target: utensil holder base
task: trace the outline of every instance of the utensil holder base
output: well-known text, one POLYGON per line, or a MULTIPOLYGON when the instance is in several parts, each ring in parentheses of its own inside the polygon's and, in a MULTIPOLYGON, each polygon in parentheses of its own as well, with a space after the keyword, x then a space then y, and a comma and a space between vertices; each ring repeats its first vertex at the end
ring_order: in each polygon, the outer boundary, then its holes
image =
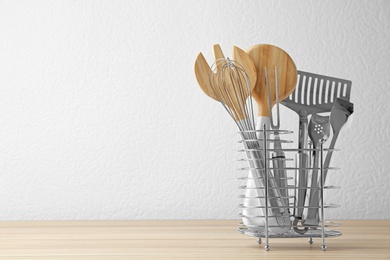
MULTIPOLYGON (((305 234, 301 234, 297 233, 293 230, 290 230, 284 234, 273 234, 269 233, 268 236, 270 238, 322 238, 322 230, 320 229, 309 229, 305 234)), ((264 231, 258 232, 251 231, 250 229, 246 228, 238 228, 238 231, 242 234, 248 235, 249 236, 261 238, 265 238, 266 236, 265 232, 264 231)), ((326 236, 324 237, 338 237, 342 235, 343 234, 339 231, 333 230, 326 230, 324 235, 326 236)))

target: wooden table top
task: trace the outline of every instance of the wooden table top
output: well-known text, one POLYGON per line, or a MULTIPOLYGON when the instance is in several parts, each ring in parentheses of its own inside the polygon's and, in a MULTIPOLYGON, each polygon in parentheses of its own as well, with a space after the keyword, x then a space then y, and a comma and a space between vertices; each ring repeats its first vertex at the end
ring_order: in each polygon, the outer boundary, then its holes
POLYGON ((258 245, 255 238, 240 234, 237 230, 239 220, 219 220, 171 221, 30 221, 0 222, 0 259, 54 259, 58 260, 79 259, 87 260, 92 259, 204 259, 333 259, 390 259, 390 220, 382 221, 338 221, 343 225, 335 229, 343 232, 342 237, 326 238, 327 251, 320 250, 321 239, 314 239, 314 243, 310 245, 306 238, 270 239, 270 251, 264 251, 264 244, 258 245))

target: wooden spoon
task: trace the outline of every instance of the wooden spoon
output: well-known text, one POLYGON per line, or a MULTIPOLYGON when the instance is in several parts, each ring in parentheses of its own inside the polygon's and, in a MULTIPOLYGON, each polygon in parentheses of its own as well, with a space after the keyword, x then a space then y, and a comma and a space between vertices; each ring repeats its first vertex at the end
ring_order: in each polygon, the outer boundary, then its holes
POLYGON ((268 95, 265 82, 265 76, 264 69, 266 66, 269 74, 269 79, 271 107, 276 104, 275 85, 275 74, 274 67, 278 66, 278 91, 279 93, 278 98, 280 102, 288 97, 295 89, 297 80, 297 70, 295 64, 289 55, 282 49, 276 46, 268 44, 261 44, 250 47, 247 52, 257 68, 257 80, 256 85, 253 90, 253 96, 258 106, 258 116, 270 117, 270 109, 268 106, 268 95))
MULTIPOLYGON (((252 92, 252 95, 258 106, 258 112, 257 129, 261 130, 264 124, 268 130, 270 127, 270 111, 276 102, 276 82, 275 67, 277 67, 278 89, 278 102, 280 102, 289 96, 295 90, 297 79, 297 69, 291 57, 283 50, 276 46, 265 44, 261 44, 250 47, 247 52, 257 68, 257 80, 256 85, 252 92), (270 95, 268 95, 265 76, 265 68, 267 68, 268 74, 268 82, 270 93, 270 95), (268 96, 270 97, 270 107, 268 104, 268 96)), ((286 232, 290 229, 290 219, 286 216, 285 218, 271 219, 271 222, 275 222, 272 231, 278 234, 282 234, 286 232)), ((288 212, 288 205, 286 205, 283 212, 288 212)), ((263 133, 259 132, 257 137, 262 138, 263 133)), ((269 134, 266 132, 267 140, 269 134)), ((276 132, 275 134, 275 141, 276 139, 276 132)), ((284 191, 282 188, 280 191, 284 191)))

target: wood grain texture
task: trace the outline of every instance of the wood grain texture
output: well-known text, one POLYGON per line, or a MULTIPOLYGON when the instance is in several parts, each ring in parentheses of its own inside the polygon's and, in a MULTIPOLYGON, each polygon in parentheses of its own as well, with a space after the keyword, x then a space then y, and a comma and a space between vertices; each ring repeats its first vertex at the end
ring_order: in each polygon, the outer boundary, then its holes
POLYGON ((246 106, 246 101, 250 94, 256 83, 256 68, 252 60, 246 52, 235 46, 234 45, 232 51, 233 55, 232 64, 228 64, 227 60, 224 55, 221 48, 217 43, 213 47, 213 51, 215 63, 210 68, 202 53, 199 54, 195 62, 194 70, 198 83, 205 94, 212 98, 221 102, 228 107, 236 121, 248 118, 246 106))
POLYGON ((209 97, 218 101, 219 100, 218 98, 211 87, 210 84, 209 78, 212 73, 211 69, 202 53, 199 53, 196 59, 194 67, 194 70, 197 81, 203 92, 209 97))
POLYGON ((253 61, 245 51, 236 46, 233 46, 232 50, 232 54, 233 60, 239 63, 244 69, 249 79, 250 83, 250 88, 253 92, 254 87, 256 86, 257 78, 257 70, 255 65, 253 61))
POLYGON ((268 104, 267 102, 268 96, 266 88, 264 68, 267 67, 269 78, 269 83, 271 99, 271 107, 276 103, 275 86, 275 66, 278 67, 279 102, 285 99, 292 93, 296 86, 297 78, 297 70, 294 62, 290 56, 282 49, 276 46, 268 44, 259 44, 249 48, 247 52, 257 68, 257 80, 256 85, 253 91, 253 96, 258 106, 258 115, 269 117, 270 115, 268 104))
POLYGON ((341 221, 342 226, 337 229, 344 233, 341 237, 326 239, 328 250, 324 252, 320 249, 321 239, 314 239, 314 244, 309 245, 306 239, 270 239, 271 251, 265 252, 263 245, 258 245, 255 238, 240 234, 236 231, 238 220, 203 220, 198 221, 70 221, 0 222, 0 259, 75 259, 220 259, 385 259, 390 259, 390 221, 341 221))
POLYGON ((215 72, 218 73, 226 63, 226 60, 222 50, 219 44, 214 44, 213 47, 213 51, 214 61, 215 61, 221 60, 222 61, 216 64, 215 72))

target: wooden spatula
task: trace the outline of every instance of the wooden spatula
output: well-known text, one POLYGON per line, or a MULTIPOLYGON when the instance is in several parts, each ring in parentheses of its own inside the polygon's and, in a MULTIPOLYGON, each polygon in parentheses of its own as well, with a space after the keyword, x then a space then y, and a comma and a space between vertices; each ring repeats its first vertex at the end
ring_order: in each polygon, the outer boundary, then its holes
MULTIPOLYGON (((276 77, 278 80, 278 102, 282 101, 290 95, 295 89, 297 78, 297 72, 295 64, 289 55, 279 47, 267 44, 261 44, 250 47, 247 52, 257 68, 257 80, 256 85, 252 91, 252 95, 258 106, 258 112, 257 129, 259 130, 263 129, 263 125, 265 125, 266 129, 270 129, 270 112, 277 99, 276 92, 276 77), (265 71, 265 67, 268 72, 268 78, 269 94, 267 90, 265 71), (277 70, 278 76, 274 75, 277 70)), ((288 217, 276 219, 276 227, 272 228, 273 232, 280 234, 287 232, 290 228, 291 223, 288 217)), ((262 138, 264 133, 259 132, 257 137, 262 138)), ((288 205, 286 205, 283 212, 288 212, 288 205)), ((268 140, 268 133, 266 133, 267 138, 268 140)), ((276 133, 274 137, 276 141, 276 133)))
MULTIPOLYGON (((199 85, 206 95, 220 102, 220 99, 210 85, 210 78, 213 78, 213 73, 209 65, 204 57, 202 53, 199 53, 194 65, 195 74, 199 85)), ((255 86, 257 77, 256 74, 256 68, 253 62, 247 53, 238 47, 233 46, 232 50, 233 56, 233 60, 241 65, 245 71, 248 76, 251 88, 252 91, 255 86)), ((213 47, 215 61, 216 60, 225 58, 221 49, 219 45, 215 44, 213 47)), ((223 62, 219 62, 217 67, 217 71, 219 71, 223 65, 223 62)))

